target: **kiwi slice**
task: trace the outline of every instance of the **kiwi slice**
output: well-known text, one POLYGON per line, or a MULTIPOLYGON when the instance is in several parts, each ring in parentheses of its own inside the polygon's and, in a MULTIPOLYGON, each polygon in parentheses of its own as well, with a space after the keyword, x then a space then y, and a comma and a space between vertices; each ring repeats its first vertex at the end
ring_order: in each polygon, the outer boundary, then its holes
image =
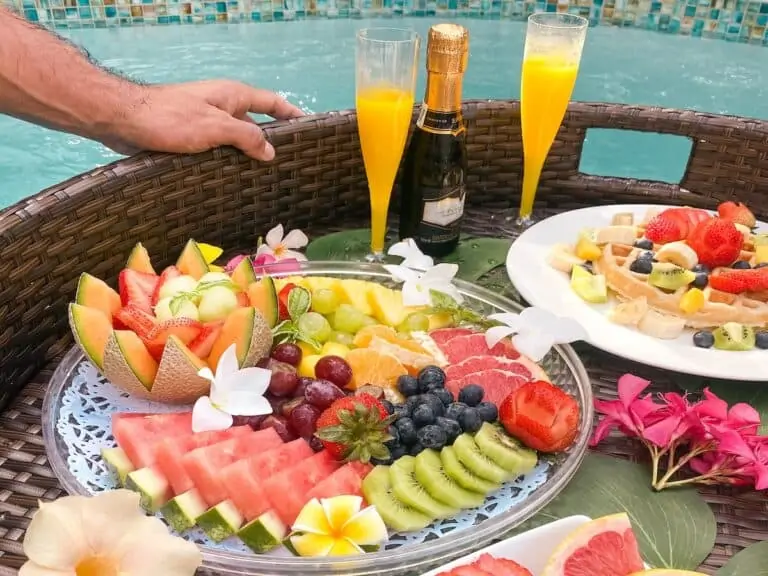
POLYGON ((754 329, 736 322, 729 322, 713 330, 714 342, 714 347, 717 349, 731 351, 746 351, 751 350, 755 347, 756 337, 754 329))
POLYGON ((538 459, 536 452, 522 446, 518 441, 507 435, 505 431, 498 426, 485 422, 473 438, 480 451, 505 470, 516 476, 528 473, 536 466, 538 459))
POLYGON ((443 467, 439 453, 428 448, 415 457, 414 468, 414 474, 420 485, 435 499, 446 504, 457 506, 461 508, 473 508, 482 505, 485 499, 484 495, 476 492, 469 491, 463 488, 448 476, 443 467))
POLYGON ((426 489, 417 479, 415 475, 415 456, 403 456, 392 464, 389 471, 394 495, 400 500, 415 509, 434 518, 447 518, 453 516, 459 511, 457 505, 449 505, 433 498, 426 489))
POLYGON ((574 266, 572 270, 570 285, 572 290, 582 299, 587 302, 594 303, 605 303, 608 299, 608 290, 605 276, 592 274, 581 266, 574 266))
POLYGON ((453 445, 457 457, 460 462, 474 474, 492 482, 498 483, 502 483, 510 479, 512 475, 494 462, 482 452, 470 434, 464 433, 457 437, 453 445))
POLYGON ((696 274, 690 270, 688 270, 674 264, 666 262, 653 263, 651 272, 648 277, 648 282, 653 285, 664 290, 674 291, 691 283, 696 279, 696 274))
POLYGON ((390 478, 390 466, 376 466, 365 478, 362 483, 362 492, 367 502, 371 505, 375 506, 386 525, 396 531, 405 532, 421 530, 430 524, 434 519, 412 508, 401 501, 394 495, 390 478))
POLYGON ((446 474, 460 486, 471 491, 486 495, 499 489, 500 484, 492 482, 478 476, 465 467, 459 460, 453 447, 451 446, 445 446, 440 453, 441 461, 446 474))

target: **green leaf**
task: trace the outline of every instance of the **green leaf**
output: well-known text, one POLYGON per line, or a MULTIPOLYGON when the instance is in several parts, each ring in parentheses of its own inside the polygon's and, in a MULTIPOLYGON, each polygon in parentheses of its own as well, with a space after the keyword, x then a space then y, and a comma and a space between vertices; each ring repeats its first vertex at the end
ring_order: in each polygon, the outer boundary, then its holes
POLYGON ((294 322, 297 322, 302 315, 309 311, 311 303, 311 296, 308 290, 300 286, 296 286, 291 289, 288 296, 287 306, 289 315, 294 322))
POLYGON ((596 518, 623 511, 629 515, 645 561, 653 567, 695 570, 712 551, 716 535, 716 522, 711 509, 695 489, 684 488, 655 492, 650 486, 650 470, 648 466, 594 453, 588 455, 574 478, 562 493, 531 520, 514 530, 520 532, 568 516, 581 514, 596 518))
POLYGON ((456 310, 458 306, 457 302, 449 295, 434 289, 430 289, 430 297, 434 308, 439 310, 446 311, 456 310))
POLYGON ((764 435, 768 434, 768 386, 764 383, 754 383, 734 381, 712 380, 687 380, 679 384, 683 389, 692 392, 701 391, 704 387, 708 387, 710 391, 726 402, 731 406, 737 403, 747 403, 757 410, 761 419, 761 425, 759 433, 764 435))
POLYGON ((721 568, 716 572, 716 576, 768 576, 768 541, 762 541, 749 546, 735 555, 721 568))

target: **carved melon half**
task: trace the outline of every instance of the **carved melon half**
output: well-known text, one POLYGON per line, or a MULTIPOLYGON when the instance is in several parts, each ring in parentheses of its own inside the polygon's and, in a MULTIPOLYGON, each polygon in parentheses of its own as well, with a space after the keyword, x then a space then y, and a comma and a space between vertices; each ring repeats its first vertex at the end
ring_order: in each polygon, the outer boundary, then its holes
POLYGON ((88 359, 101 370, 103 368, 106 345, 113 331, 111 320, 102 310, 75 303, 69 303, 68 315, 70 326, 76 341, 88 359))
POLYGON ((77 289, 75 300, 77 304, 102 311, 111 324, 113 315, 121 308, 121 300, 119 294, 102 280, 87 273, 82 273, 79 279, 77 289))
POLYGON ((253 307, 236 308, 226 319, 220 333, 211 350, 208 360, 211 369, 215 371, 220 357, 232 344, 236 344, 237 357, 240 368, 253 366, 261 359, 269 356, 272 343, 272 333, 269 325, 260 311, 253 307))

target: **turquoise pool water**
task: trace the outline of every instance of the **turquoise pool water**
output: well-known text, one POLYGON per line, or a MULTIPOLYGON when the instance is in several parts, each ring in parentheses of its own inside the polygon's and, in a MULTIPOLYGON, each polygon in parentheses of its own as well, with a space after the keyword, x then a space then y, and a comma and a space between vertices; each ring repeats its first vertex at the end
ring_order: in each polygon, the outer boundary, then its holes
MULTIPOLYGON (((336 20, 172 27, 137 27, 70 31, 68 37, 81 44, 106 65, 135 78, 151 82, 182 81, 216 77, 237 79, 280 92, 309 113, 352 107, 354 103, 354 30, 369 25, 411 26, 424 35, 433 19, 409 18, 388 21, 336 20)), ((716 40, 699 40, 623 28, 597 27, 589 30, 581 71, 575 91, 574 99, 649 104, 768 118, 768 49, 716 40)), ((120 157, 92 141, 43 129, 0 116, 0 206, 4 206, 93 167, 120 157)), ((592 173, 676 181, 681 176, 690 145, 682 138, 607 132, 589 135, 581 169, 592 173)), ((458 20, 471 30, 471 52, 464 92, 464 98, 506 98, 519 96, 519 77, 525 27, 520 21, 458 20)), ((424 74, 422 70, 418 91, 423 91, 424 74)))

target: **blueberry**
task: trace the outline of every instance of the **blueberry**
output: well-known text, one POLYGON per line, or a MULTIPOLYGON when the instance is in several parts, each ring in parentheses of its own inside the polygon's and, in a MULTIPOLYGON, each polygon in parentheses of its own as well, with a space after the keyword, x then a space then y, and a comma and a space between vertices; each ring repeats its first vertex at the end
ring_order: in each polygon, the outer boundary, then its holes
POLYGON ((749 262, 745 261, 738 261, 730 266, 734 269, 751 269, 749 262))
POLYGON ((481 402, 476 408, 482 420, 486 422, 493 422, 497 420, 498 416, 498 409, 494 403, 490 402, 481 402))
POLYGON ((408 452, 411 456, 417 456, 424 450, 424 446, 418 442, 415 442, 410 448, 408 452))
POLYGON ((409 418, 411 413, 410 407, 406 404, 394 404, 393 407, 393 413, 396 417, 396 421, 402 418, 409 418))
POLYGON ((709 275, 701 272, 696 274, 694 281, 692 282, 692 286, 696 288, 703 289, 708 285, 708 281, 709 275))
POLYGON ((447 406, 454 402, 453 394, 447 389, 442 388, 440 389, 436 389, 431 391, 431 395, 432 394, 440 399, 444 406, 447 406))
POLYGON ((390 459, 392 462, 406 455, 407 451, 406 447, 402 445, 398 445, 398 446, 390 450, 390 459))
POLYGON ((591 274, 594 274, 594 270, 592 262, 584 262, 584 263, 580 265, 584 269, 591 274))
POLYGON ((431 365, 423 368, 418 375, 418 379, 419 391, 424 392, 430 390, 444 388, 446 380, 446 376, 443 370, 436 366, 431 365))
POLYGON ((381 399, 380 402, 387 412, 387 413, 391 415, 394 414, 394 405, 389 401, 385 399, 381 399))
POLYGON ((714 337, 712 333, 708 331, 697 331, 693 336, 693 342, 696 347, 703 348, 711 348, 714 344, 714 337))
POLYGON ((464 431, 465 432, 473 433, 478 431, 481 428, 483 421, 477 409, 472 407, 467 407, 460 416, 459 423, 464 431))
POLYGON ((389 427, 388 432, 393 438, 385 442, 385 446, 391 450, 395 448, 396 446, 400 445, 400 434, 398 428, 393 425, 389 427))
POLYGON ((630 264, 630 271, 641 274, 650 274, 653 268, 653 264, 652 260, 645 258, 641 258, 639 257, 630 264))
POLYGON ((445 444, 451 445, 462 432, 461 426, 455 420, 451 420, 443 417, 438 417, 436 420, 436 425, 440 426, 445 431, 447 439, 445 444))
POLYGON ((459 401, 464 403, 468 406, 472 407, 478 405, 482 400, 484 395, 484 391, 482 387, 476 384, 469 384, 460 390, 458 397, 459 401))
POLYGON ((432 392, 422 395, 423 403, 431 408, 435 416, 442 416, 445 411, 445 407, 441 399, 436 395, 432 392))
POLYGON ((646 251, 644 252, 643 252, 637 257, 638 259, 647 260, 652 262, 656 262, 655 253, 651 251, 646 251))
POLYGON ((418 428, 434 423, 435 419, 435 414, 430 406, 426 404, 422 404, 414 409, 412 416, 413 423, 418 428))
POLYGON ((408 408, 411 415, 416 408, 417 407, 422 404, 422 399, 420 394, 413 396, 409 397, 406 401, 406 405, 408 408))
POLYGON ((761 331, 756 333, 755 342, 755 346, 760 349, 767 350, 768 348, 768 331, 761 331))
POLYGON ((439 425, 431 424, 420 429, 417 434, 418 442, 426 448, 429 449, 440 450, 446 445, 447 439, 446 433, 439 425))
POLYGON ((637 240, 634 244, 635 247, 645 250, 652 250, 653 248, 653 242, 647 239, 643 238, 644 239, 637 240))
POLYGON ((460 402, 455 402, 447 406, 445 414, 445 417, 452 420, 458 421, 461 415, 467 407, 466 403, 460 402))
POLYGON ((397 389, 406 397, 410 397, 416 395, 419 391, 419 387, 417 379, 409 375, 403 375, 398 378, 397 383, 397 389))
POLYGON ((407 446, 415 443, 417 439, 416 432, 416 427, 413 421, 409 418, 400 418, 395 424, 399 434, 400 443, 407 446))
POLYGON ((692 269, 692 271, 696 273, 701 273, 708 274, 712 271, 705 265, 700 263, 695 265, 692 269))

